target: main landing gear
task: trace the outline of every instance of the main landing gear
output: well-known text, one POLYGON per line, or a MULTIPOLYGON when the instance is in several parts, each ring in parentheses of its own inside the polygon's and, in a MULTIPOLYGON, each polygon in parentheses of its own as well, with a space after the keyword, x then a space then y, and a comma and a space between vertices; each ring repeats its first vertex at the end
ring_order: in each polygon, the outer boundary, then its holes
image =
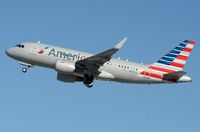
POLYGON ((84 85, 85 85, 89 88, 91 88, 93 86, 94 76, 92 75, 85 74, 84 77, 83 81, 84 85))

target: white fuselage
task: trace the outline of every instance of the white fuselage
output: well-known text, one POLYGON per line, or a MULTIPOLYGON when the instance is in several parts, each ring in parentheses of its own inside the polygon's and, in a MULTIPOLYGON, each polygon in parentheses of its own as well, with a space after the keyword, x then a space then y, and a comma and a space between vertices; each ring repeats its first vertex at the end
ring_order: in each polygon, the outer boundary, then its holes
MULTIPOLYGON (((24 47, 23 48, 15 47, 8 49, 6 52, 9 56, 24 63, 55 69, 55 63, 59 60, 66 61, 72 64, 74 64, 78 61, 84 59, 93 55, 93 54, 83 52, 69 49, 62 48, 44 44, 38 43, 23 43, 24 47)), ((99 69, 100 73, 99 75, 95 77, 95 79, 104 80, 115 81, 125 83, 144 83, 148 84, 155 83, 170 83, 172 82, 156 78, 146 75, 139 74, 143 71, 146 71, 151 72, 148 68, 147 69, 148 65, 145 65, 131 62, 123 60, 113 58, 111 59, 105 63, 99 69)), ((83 74, 74 72, 71 72, 70 75, 78 76, 83 77, 83 74)))

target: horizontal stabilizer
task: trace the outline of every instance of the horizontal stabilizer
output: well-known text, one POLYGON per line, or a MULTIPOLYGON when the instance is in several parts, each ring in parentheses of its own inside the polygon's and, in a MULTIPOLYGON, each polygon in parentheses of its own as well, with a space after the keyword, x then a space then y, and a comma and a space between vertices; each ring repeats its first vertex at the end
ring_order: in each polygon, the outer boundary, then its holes
POLYGON ((186 74, 186 72, 182 71, 175 71, 175 72, 167 74, 164 74, 163 77, 164 80, 172 81, 176 81, 175 82, 181 78, 182 76, 186 74))

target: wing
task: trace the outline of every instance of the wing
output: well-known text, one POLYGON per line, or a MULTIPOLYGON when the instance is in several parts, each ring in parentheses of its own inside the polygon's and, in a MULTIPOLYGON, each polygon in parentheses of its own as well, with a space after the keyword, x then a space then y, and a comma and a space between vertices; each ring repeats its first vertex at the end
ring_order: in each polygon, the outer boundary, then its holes
POLYGON ((76 68, 78 72, 82 72, 84 71, 88 72, 92 74, 99 74, 99 70, 98 72, 99 67, 103 65, 106 62, 110 60, 113 54, 114 54, 123 46, 127 39, 127 37, 126 37, 118 43, 115 47, 110 49, 97 54, 84 59, 76 62, 76 68))

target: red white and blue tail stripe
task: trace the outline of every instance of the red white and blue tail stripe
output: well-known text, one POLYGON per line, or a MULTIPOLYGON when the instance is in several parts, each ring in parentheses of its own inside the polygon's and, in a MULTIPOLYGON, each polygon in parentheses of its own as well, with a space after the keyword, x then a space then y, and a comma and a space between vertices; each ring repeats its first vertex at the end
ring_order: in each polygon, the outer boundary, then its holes
POLYGON ((182 71, 186 63, 193 48, 196 43, 195 41, 185 40, 182 42, 177 46, 169 52, 164 56, 157 61, 157 62, 153 64, 149 67, 150 69, 166 73, 170 73, 176 71, 182 71))
POLYGON ((182 42, 177 46, 166 54, 155 63, 148 66, 148 70, 143 71, 139 74, 141 74, 145 76, 149 76, 156 79, 159 79, 164 80, 163 75, 169 74, 181 71, 183 71, 183 69, 186 63, 193 48, 196 43, 195 41, 185 40, 182 42))

